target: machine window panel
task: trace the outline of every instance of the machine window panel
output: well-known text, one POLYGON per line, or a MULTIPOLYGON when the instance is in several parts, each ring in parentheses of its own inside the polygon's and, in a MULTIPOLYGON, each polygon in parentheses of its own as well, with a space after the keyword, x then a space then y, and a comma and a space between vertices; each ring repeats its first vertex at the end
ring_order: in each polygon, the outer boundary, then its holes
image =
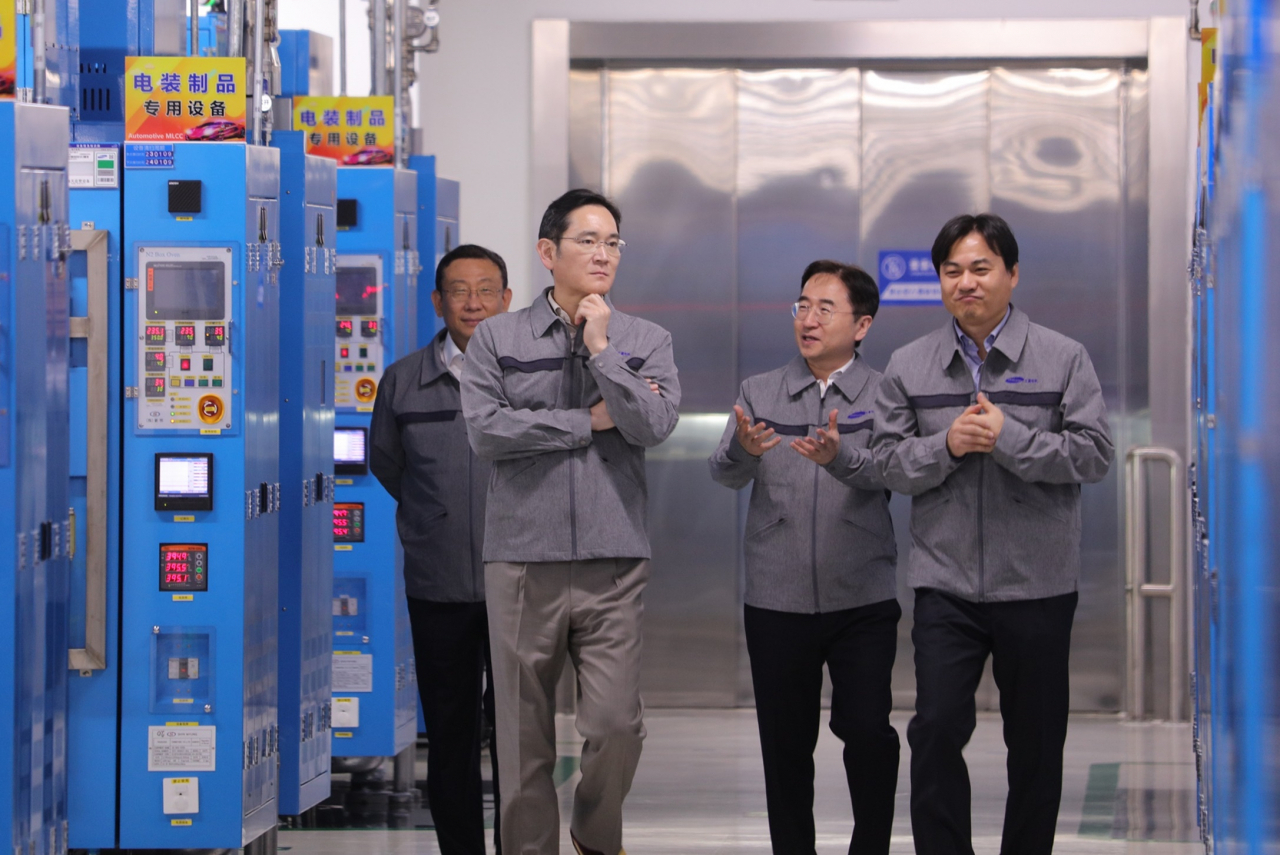
POLYGON ((368 266, 338 267, 336 277, 336 314, 340 316, 365 316, 378 314, 378 285, 376 268, 368 266))
POLYGON ((225 265, 219 262, 150 262, 146 268, 146 310, 148 320, 218 320, 226 317, 225 294, 225 265))

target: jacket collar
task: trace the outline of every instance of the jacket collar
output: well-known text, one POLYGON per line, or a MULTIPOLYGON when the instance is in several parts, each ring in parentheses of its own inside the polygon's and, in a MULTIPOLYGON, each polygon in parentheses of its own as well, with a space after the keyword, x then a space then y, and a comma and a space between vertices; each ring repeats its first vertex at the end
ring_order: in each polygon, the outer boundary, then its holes
MULTIPOLYGON (((1018 361, 1024 348, 1030 325, 1029 316, 1011 304, 1008 318, 998 337, 990 348, 999 351, 1012 363, 1018 361)), ((943 328, 934 333, 935 353, 938 362, 945 372, 956 358, 963 360, 960 345, 955 331, 954 318, 949 318, 943 328)))
POLYGON ((436 381, 441 375, 449 373, 446 367, 440 358, 439 350, 444 336, 448 334, 448 330, 444 329, 435 336, 427 346, 421 348, 420 386, 426 386, 436 381))
MULTIPOLYGON (((859 354, 855 350, 855 357, 852 365, 844 372, 836 376, 831 385, 837 387, 848 400, 853 401, 866 385, 870 375, 870 371, 859 354)), ((817 381, 804 358, 798 354, 788 364, 783 376, 788 396, 795 397, 817 381)))
POLYGON ((539 293, 528 308, 532 333, 535 338, 539 338, 546 334, 555 324, 561 323, 559 318, 552 309, 548 300, 548 295, 551 290, 550 286, 539 293))

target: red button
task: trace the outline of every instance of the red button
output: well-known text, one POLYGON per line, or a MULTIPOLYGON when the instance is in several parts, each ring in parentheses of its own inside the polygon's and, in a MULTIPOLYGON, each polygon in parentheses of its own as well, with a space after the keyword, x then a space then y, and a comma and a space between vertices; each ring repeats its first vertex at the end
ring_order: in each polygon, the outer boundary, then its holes
POLYGON ((180 359, 180 369, 184 371, 190 370, 191 366, 191 362, 190 358, 185 357, 180 359))
POLYGON ((340 356, 343 358, 349 358, 349 348, 343 346, 340 350, 340 356))

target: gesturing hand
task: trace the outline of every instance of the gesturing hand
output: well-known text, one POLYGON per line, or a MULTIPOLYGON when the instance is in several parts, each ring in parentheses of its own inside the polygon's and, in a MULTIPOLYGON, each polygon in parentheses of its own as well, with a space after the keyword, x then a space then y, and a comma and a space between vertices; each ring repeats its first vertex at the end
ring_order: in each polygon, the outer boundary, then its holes
POLYGON ((981 409, 981 413, 977 416, 977 421, 988 429, 992 436, 992 448, 1001 433, 1005 417, 1003 411, 994 405, 984 393, 979 393, 977 397, 978 405, 981 409))
POLYGON ((790 447, 808 459, 820 465, 825 466, 834 460, 839 450, 840 444, 840 437, 837 424, 838 410, 833 409, 829 414, 828 427, 818 429, 816 439, 808 436, 795 439, 790 443, 790 447))
POLYGON ((574 320, 575 324, 585 324, 583 336, 583 341, 592 355, 596 355, 608 347, 608 325, 612 312, 603 297, 597 294, 592 294, 583 298, 578 306, 574 320))
POLYGON ((948 431, 946 441, 947 447, 952 456, 961 457, 971 452, 982 453, 989 453, 994 447, 996 436, 989 423, 988 418, 983 416, 983 405, 979 403, 970 406, 954 420, 948 431))
POLYGON ((775 435, 775 431, 763 422, 759 422, 753 426, 747 418, 745 412, 741 406, 735 404, 734 409, 737 424, 736 431, 736 436, 739 443, 749 454, 759 457, 782 442, 782 437, 775 435))

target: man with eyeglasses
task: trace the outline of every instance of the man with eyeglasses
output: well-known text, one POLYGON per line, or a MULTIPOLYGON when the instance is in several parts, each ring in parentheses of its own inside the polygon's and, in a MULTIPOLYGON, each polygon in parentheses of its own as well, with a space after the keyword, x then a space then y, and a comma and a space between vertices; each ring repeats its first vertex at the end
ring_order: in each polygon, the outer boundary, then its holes
MULTIPOLYGON (((481 550, 484 538, 485 500, 491 465, 471 452, 461 409, 459 381, 474 332, 483 319, 506 311, 511 301, 505 262, 497 253, 476 245, 461 245, 444 256, 438 264, 432 302, 445 327, 430 344, 392 364, 385 372, 375 402, 370 434, 370 468, 397 502, 397 526, 404 552, 404 574, 422 708, 429 741, 427 780, 429 800, 441 855, 482 855, 486 852, 480 760, 483 721, 494 722, 492 682, 481 550)), ((495 790, 499 778, 497 755, 490 745, 495 790)), ((499 824, 495 819, 495 844, 500 855, 499 824)))
POLYGON ((619 855, 622 851, 622 803, 630 788, 645 735, 639 689, 642 595, 649 573, 645 449, 663 442, 676 426, 680 392, 669 333, 657 325, 613 309, 608 300, 623 248, 619 211, 607 198, 587 190, 572 190, 550 204, 541 222, 537 251, 553 282, 528 308, 484 321, 475 334, 463 374, 462 402, 474 450, 495 465, 488 497, 484 560, 494 666, 499 757, 502 767, 502 840, 508 853, 555 855, 559 853, 559 804, 552 775, 557 763, 554 691, 567 659, 575 667, 578 682, 577 729, 584 739, 570 834, 579 855, 619 855))
POLYGON ((901 610, 896 599, 896 548, 885 488, 868 448, 879 376, 856 352, 869 330, 880 303, 877 285, 863 269, 833 261, 815 261, 803 272, 801 298, 793 305, 794 331, 799 353, 786 366, 746 379, 719 446, 708 461, 714 480, 735 490, 752 484, 745 534, 746 581, 744 619, 764 766, 768 818, 773 852, 782 855, 815 852, 813 756, 819 733, 824 663, 833 683, 830 729, 844 742, 843 757, 855 822, 849 853, 883 855, 889 851, 899 759, 899 737, 889 721, 892 699, 890 686, 901 610))

